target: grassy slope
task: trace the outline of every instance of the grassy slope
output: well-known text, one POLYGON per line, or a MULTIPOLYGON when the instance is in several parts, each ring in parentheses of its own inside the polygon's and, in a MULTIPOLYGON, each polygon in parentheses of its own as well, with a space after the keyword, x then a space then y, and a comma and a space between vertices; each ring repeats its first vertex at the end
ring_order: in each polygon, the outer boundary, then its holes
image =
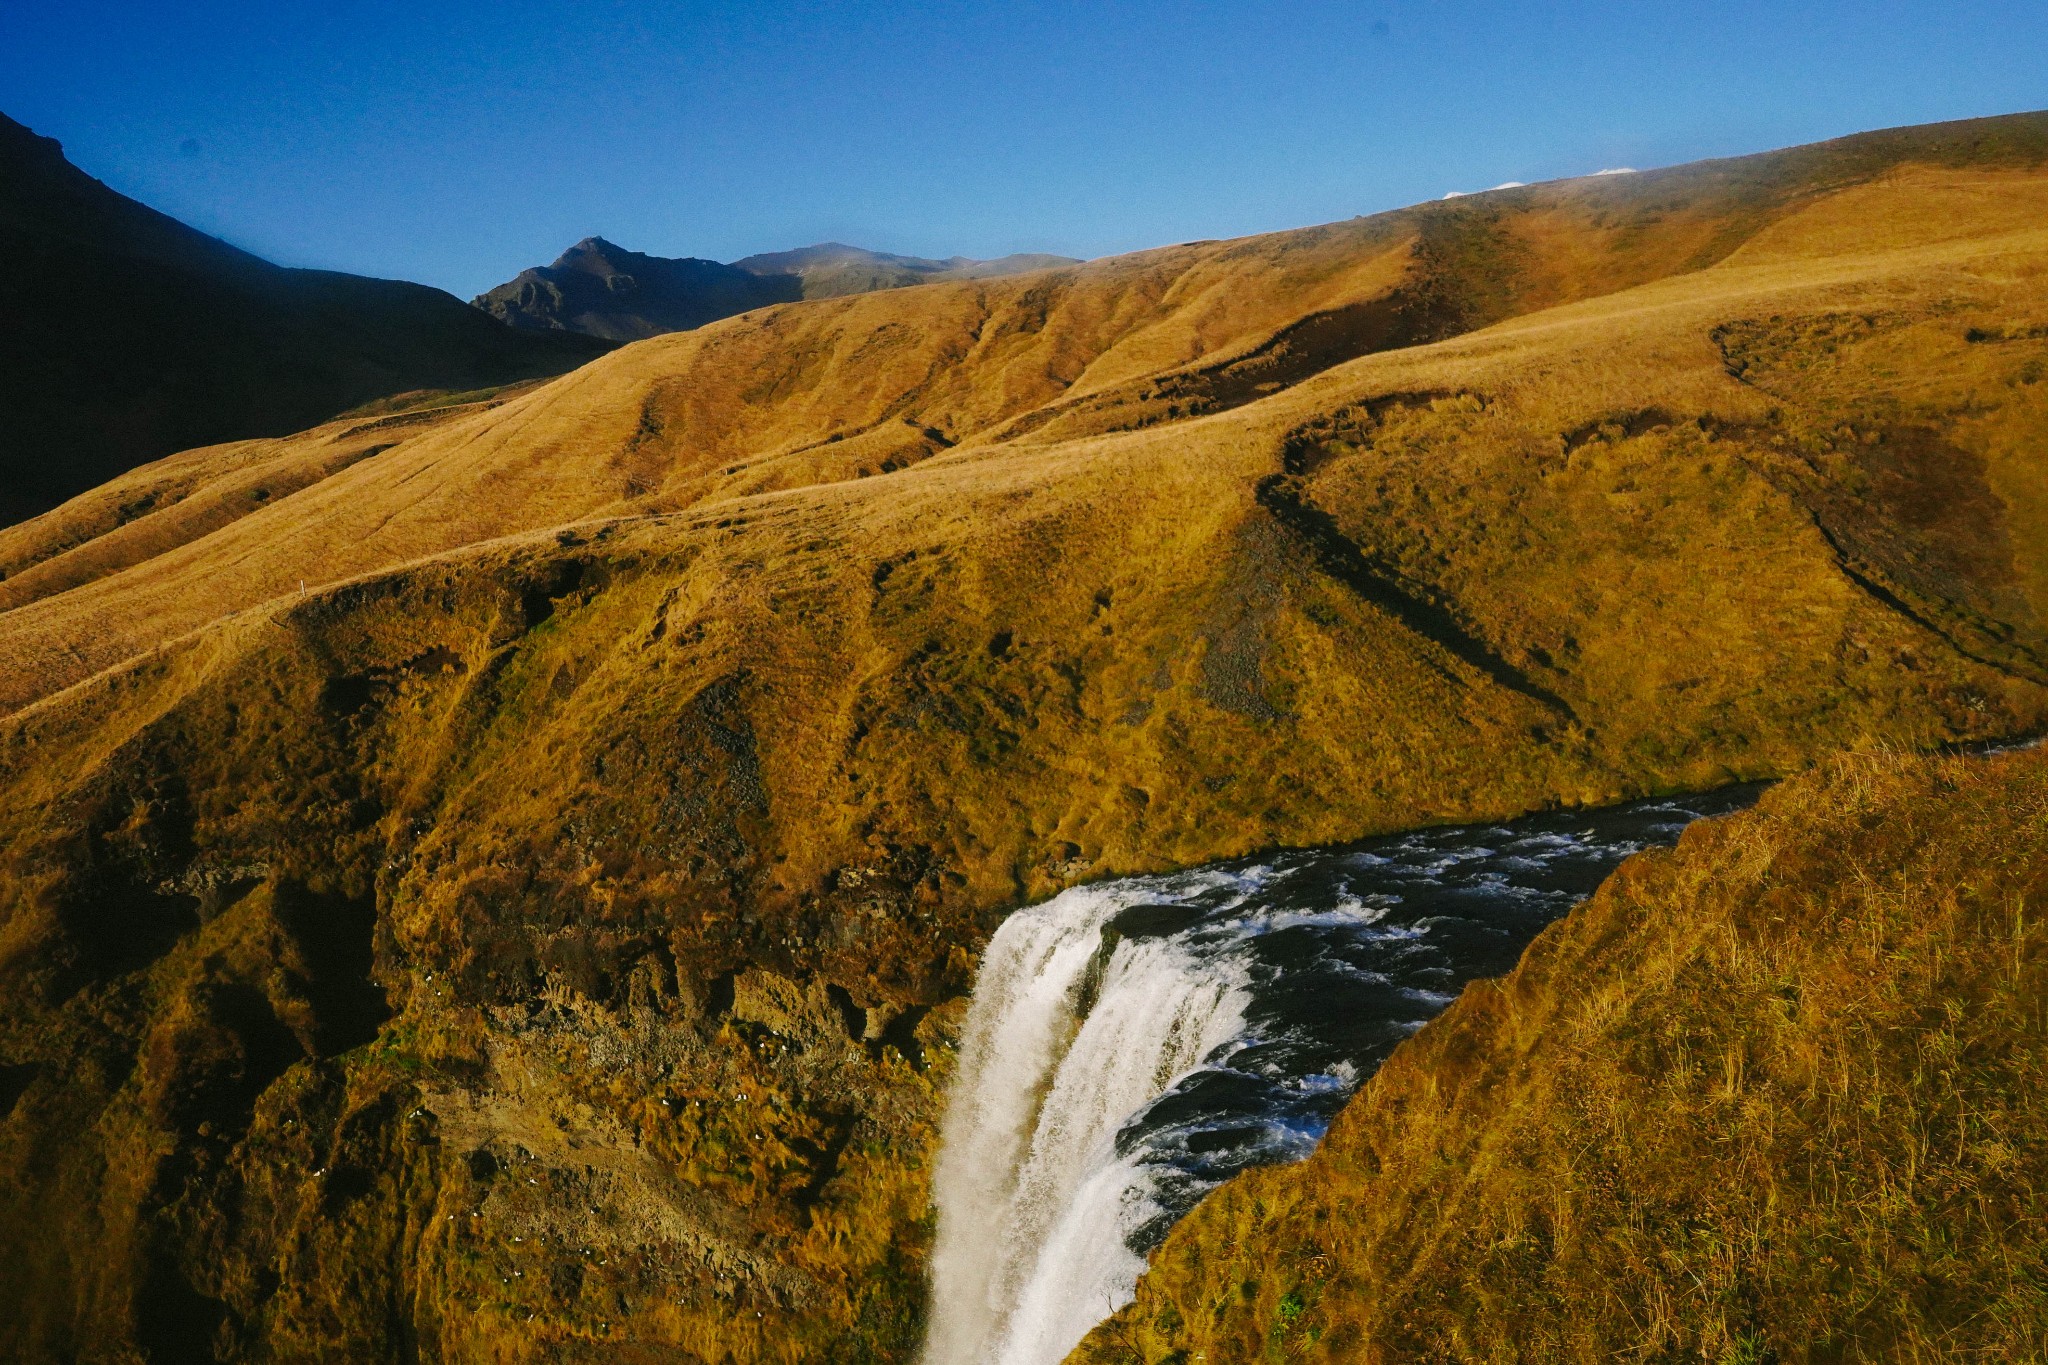
MULTIPOLYGON (((1292 233, 1178 247, 1012 280, 973 282, 770 309, 629 348, 547 388, 463 421, 436 425, 192 545, 181 531, 147 573, 0 615, 0 706, 13 707, 220 616, 308 584, 326 583, 489 539, 593 517, 661 511, 899 470, 958 446, 1026 448, 1231 410, 1360 353, 1432 339, 1555 304, 1601 296, 1720 261, 1775 222, 1810 210, 1823 193, 1879 183, 1902 164, 1991 168, 2039 165, 2048 145, 2048 117, 2025 116, 1866 136, 1765 156, 1485 195, 1292 233)), ((72 508, 0 536, 0 565, 12 574, 75 542, 72 508)), ((1271 407, 1271 420, 1304 419, 1310 408, 1271 407)))
MULTIPOLYGON (((1268 312, 1435 269, 1382 224, 1312 232, 1313 268, 1276 238, 1138 259, 1039 295, 929 289, 786 309, 644 344, 495 408, 425 414, 410 440, 341 423, 280 446, 195 452, 137 477, 185 482, 125 525, 83 503, 7 542, 42 575, 108 552, 0 614, 15 713, 0 729, 0 1227, 42 1229, 5 1261, 8 1349, 34 1359, 76 1348, 428 1356, 903 1360, 914 1336, 926 1148, 953 1000, 1000 909, 1083 877, 1794 768, 1815 754, 1877 737, 1911 745, 2039 727, 2040 485, 2046 182, 1997 151, 1990 168, 1920 167, 1791 204, 1715 250, 1722 264, 1300 378, 1268 312), (865 479, 908 387, 949 447, 865 479), (256 505, 233 497, 255 473, 313 481, 256 505), (1901 224, 1874 243, 1842 225, 1901 224)), ((1611 259, 1559 228, 1553 255, 1611 259)))
POLYGON ((288 438, 239 441, 188 451, 129 470, 43 516, 0 530, 0 611, 57 594, 144 563, 223 528, 272 501, 286 498, 433 426, 471 413, 480 402, 340 420, 288 438))
POLYGON ((1075 1361, 1446 1360, 2034 1360, 2048 1350, 2044 1068, 2048 1068, 2048 956, 2036 918, 2048 871, 2048 762, 2036 752, 1988 760, 1850 757, 1780 786, 1754 811, 1691 829, 1676 852, 1641 856, 1533 946, 1513 975, 1472 989, 1385 1064, 1306 1164, 1242 1178, 1199 1207, 1157 1253, 1135 1304, 1090 1336, 1075 1361))

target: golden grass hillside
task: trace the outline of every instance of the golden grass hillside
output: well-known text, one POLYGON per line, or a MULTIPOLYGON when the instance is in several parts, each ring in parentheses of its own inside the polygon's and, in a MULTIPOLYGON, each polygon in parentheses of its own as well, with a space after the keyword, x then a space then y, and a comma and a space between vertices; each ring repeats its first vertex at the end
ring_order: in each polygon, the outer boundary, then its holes
POLYGON ((2048 185, 2033 117, 1874 137, 1621 183, 1566 184, 1248 243, 1205 244, 1038 276, 795 305, 636 345, 541 389, 335 423, 291 440, 189 452, 4 535, 0 767, 0 1230, 0 1341, 14 1357, 909 1360, 917 1340, 932 1122, 974 953, 1006 907, 1090 876, 1789 771, 1872 739, 1911 747, 2036 732, 2048 711, 2041 438, 2048 395, 2048 185))
POLYGON ((2038 751, 1990 759, 1844 758, 1774 789, 1754 811, 1693 827, 1675 851, 1639 856, 1533 946, 1510 977, 1476 986, 1388 1060, 1306 1164, 1242 1177, 1196 1209, 1155 1256, 1134 1304, 1091 1334, 1074 1361, 1586 1361, 1625 1358, 1740 1362, 2037 1360, 2048 1350, 2044 1067, 2048 1067, 2047 961, 2038 909, 2048 877, 2048 763, 2038 751))
MULTIPOLYGON (((1908 174, 2026 177, 2048 160, 2048 117, 2029 115, 1867 135, 1763 156, 1491 193, 1303 231, 1177 247, 1010 279, 964 282, 760 310, 698 331, 645 341, 514 400, 368 436, 358 423, 333 424, 264 451, 291 495, 268 490, 245 460, 216 475, 219 456, 196 452, 154 465, 149 486, 87 516, 75 503, 0 536, 0 703, 10 710, 210 621, 279 596, 501 537, 586 519, 668 511, 785 489, 891 473, 955 448, 1027 448, 1230 410, 1361 355, 1448 337, 1502 319, 1728 263, 1850 190, 1881 195, 1908 174), (202 493, 247 515, 226 524, 227 507, 197 517, 177 503, 202 493), (80 538, 106 532, 124 543, 97 553, 80 538), (24 571, 62 553, 69 561, 14 584, 24 571)), ((1879 222, 1850 252, 1982 234, 2030 210, 2021 198, 1969 204, 1952 224, 1948 197, 1892 193, 1879 214, 1829 218, 1837 235, 1879 222)), ((1263 430, 1302 412, 1299 404, 1270 408, 1263 430)), ((1844 254, 1839 242, 1817 240, 1807 256, 1844 254)))

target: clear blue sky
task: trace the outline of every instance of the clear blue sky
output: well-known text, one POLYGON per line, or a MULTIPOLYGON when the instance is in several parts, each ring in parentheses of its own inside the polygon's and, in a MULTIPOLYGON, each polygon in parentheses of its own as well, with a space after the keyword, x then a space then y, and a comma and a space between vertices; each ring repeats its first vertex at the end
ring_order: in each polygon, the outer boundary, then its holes
POLYGON ((727 258, 832 238, 921 256, 1047 250, 1082 256, 1315 223, 1496 184, 1752 151, 1876 127, 2048 107, 2048 3, 1806 3, 1314 3, 743 4, 389 0, 257 4, 236 0, 0 0, 0 110, 63 142, 72 161, 124 192, 277 261, 423 280, 469 296, 595 232, 642 251, 727 258))

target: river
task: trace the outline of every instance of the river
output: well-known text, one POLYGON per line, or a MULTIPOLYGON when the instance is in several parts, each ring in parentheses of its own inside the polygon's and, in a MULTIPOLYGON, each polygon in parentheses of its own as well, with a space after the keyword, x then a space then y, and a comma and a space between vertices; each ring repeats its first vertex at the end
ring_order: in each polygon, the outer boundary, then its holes
POLYGON ((1746 806, 1760 790, 1753 785, 1591 811, 1546 813, 1500 824, 1435 828, 1338 847, 1280 852, 1175 873, 1091 883, 1013 913, 987 945, 966 1019, 934 1183, 938 1224, 924 1365, 1055 1365, 1094 1324, 1129 1301, 1147 1254, 1202 1195, 1241 1169, 1307 1156, 1342 1105, 1394 1047, 1447 1005, 1468 980, 1507 973, 1536 934, 1586 895, 1629 853, 1674 842, 1690 821, 1746 806))

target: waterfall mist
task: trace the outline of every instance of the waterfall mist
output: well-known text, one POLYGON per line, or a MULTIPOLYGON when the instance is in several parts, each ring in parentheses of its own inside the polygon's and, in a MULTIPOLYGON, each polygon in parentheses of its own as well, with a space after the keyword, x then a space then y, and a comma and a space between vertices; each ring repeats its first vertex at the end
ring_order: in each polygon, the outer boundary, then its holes
POLYGON ((959 1077, 947 1115, 934 1187, 941 1215, 935 1259, 941 1269, 925 1360, 1024 1362, 1055 1358, 1126 1297, 1143 1263, 1127 1242, 1151 1209, 1144 1170, 1115 1152, 1113 1141, 1131 1116, 1242 1029, 1248 996, 1228 972, 1208 973, 1170 941, 1105 941, 1104 926, 1130 902, 1114 888, 1079 888, 1010 917, 987 948, 963 1037, 959 1077))

